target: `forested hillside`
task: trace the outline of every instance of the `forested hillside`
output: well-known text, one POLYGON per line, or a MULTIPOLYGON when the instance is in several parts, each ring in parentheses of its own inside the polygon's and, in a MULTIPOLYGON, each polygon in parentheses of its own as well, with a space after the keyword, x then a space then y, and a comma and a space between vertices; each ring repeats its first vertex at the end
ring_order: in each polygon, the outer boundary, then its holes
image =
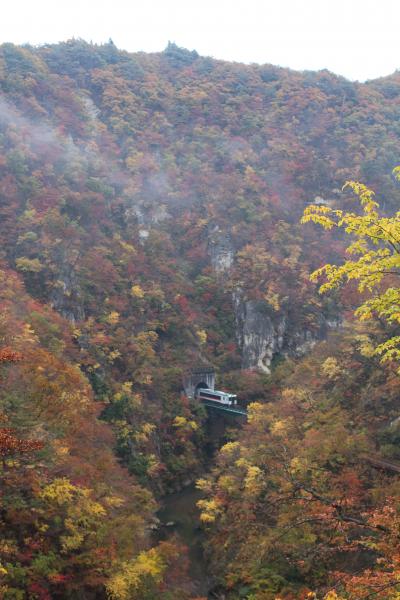
POLYGON ((0 338, 0 479, 0 596, 7 600, 63 598, 129 600, 193 598, 184 549, 177 541, 155 543, 151 536, 157 498, 183 487, 207 471, 206 410, 183 395, 182 378, 193 365, 214 365, 220 385, 237 393, 242 404, 250 403, 248 424, 220 452, 210 477, 203 480, 202 518, 208 533, 208 555, 221 597, 262 600, 335 597, 332 588, 345 598, 396 598, 399 553, 396 549, 399 487, 397 472, 379 469, 366 458, 400 459, 398 420, 399 381, 395 361, 384 364, 367 349, 397 332, 382 319, 362 327, 351 318, 360 294, 351 286, 322 297, 309 274, 326 262, 340 263, 344 259, 345 233, 300 225, 303 210, 312 202, 318 207, 358 210, 351 190, 341 191, 346 180, 360 180, 378 192, 384 215, 397 211, 400 191, 392 170, 400 161, 400 74, 359 85, 325 71, 301 73, 268 65, 245 65, 213 60, 170 44, 162 54, 131 54, 118 50, 112 42, 99 46, 76 40, 38 48, 5 44, 0 47, 0 338))

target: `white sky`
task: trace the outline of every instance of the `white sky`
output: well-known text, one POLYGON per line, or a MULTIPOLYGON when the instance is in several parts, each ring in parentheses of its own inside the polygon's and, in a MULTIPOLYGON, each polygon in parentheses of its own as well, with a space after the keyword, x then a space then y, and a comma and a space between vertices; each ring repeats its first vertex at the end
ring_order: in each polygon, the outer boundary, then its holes
POLYGON ((80 37, 88 41, 105 42, 111 37, 119 48, 131 51, 162 51, 170 40, 191 50, 195 49, 201 54, 223 59, 245 62, 269 63, 299 69, 315 70, 325 68, 352 79, 364 80, 386 75, 400 67, 400 0, 1 0, 0 42, 41 44, 80 37))

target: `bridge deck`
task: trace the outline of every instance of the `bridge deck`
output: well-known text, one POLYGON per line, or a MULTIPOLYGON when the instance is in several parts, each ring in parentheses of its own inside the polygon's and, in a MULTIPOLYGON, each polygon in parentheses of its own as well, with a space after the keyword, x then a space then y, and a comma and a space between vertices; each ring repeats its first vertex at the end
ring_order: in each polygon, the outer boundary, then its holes
POLYGON ((247 411, 243 408, 236 406, 232 406, 221 404, 220 403, 202 399, 201 401, 204 406, 214 409, 229 413, 238 415, 247 416, 247 411))

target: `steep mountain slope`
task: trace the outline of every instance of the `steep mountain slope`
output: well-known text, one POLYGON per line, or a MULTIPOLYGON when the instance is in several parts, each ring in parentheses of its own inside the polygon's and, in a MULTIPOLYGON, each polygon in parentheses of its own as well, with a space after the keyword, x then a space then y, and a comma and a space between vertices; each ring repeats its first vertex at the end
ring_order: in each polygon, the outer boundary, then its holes
MULTIPOLYGON (((58 378, 66 363, 70 373, 60 387, 84 388, 94 439, 76 436, 79 421, 73 421, 77 458, 64 473, 60 456, 51 451, 53 437, 64 448, 64 432, 55 431, 47 407, 30 428, 21 419, 21 412, 32 411, 36 396, 9 417, 14 433, 44 443, 46 469, 54 458, 54 477, 68 477, 77 487, 90 479, 82 466, 94 448, 112 446, 109 430, 95 419, 97 413, 114 425, 117 453, 136 480, 157 495, 178 488, 202 470, 205 412, 182 396, 182 375, 191 365, 206 361, 216 366, 221 381, 238 388, 244 400, 269 398, 263 379, 282 356, 299 357, 338 324, 338 302, 321 301, 307 274, 321 263, 321 254, 340 261, 343 245, 339 236, 301 228, 297 222, 308 201, 349 206, 350 198, 339 191, 346 178, 359 179, 380 190, 386 211, 396 207, 400 194, 390 174, 397 161, 400 127, 400 75, 365 84, 351 83, 327 72, 299 73, 270 66, 232 64, 203 57, 170 44, 164 53, 151 55, 122 53, 111 43, 101 46, 75 41, 37 48, 5 44, 0 47, 0 234, 4 298, 19 297, 14 309, 33 341, 18 342, 10 333, 16 316, 10 317, 2 346, 21 353, 27 363, 9 364, 6 372, 35 371, 35 356, 44 351, 58 378)), ((109 568, 98 583, 97 594, 117 572, 124 554, 134 556, 147 545, 143 529, 153 504, 142 488, 135 488, 146 496, 146 508, 134 509, 143 540, 134 548, 120 550, 120 563, 109 568)), ((153 589, 162 582, 166 564, 176 556, 171 549, 131 568, 132 582, 138 569, 152 580, 153 589)), ((115 599, 139 592, 117 578, 113 591, 115 599)), ((40 586, 54 597, 68 597, 52 590, 48 573, 40 586)), ((21 591, 28 588, 13 574, 10 585, 21 591)), ((93 468, 94 490, 104 476, 93 468)), ((67 397, 64 409, 80 412, 67 397)), ((109 470, 119 469, 108 453, 109 470)), ((47 388, 52 374, 39 384, 47 388)), ((56 402, 65 402, 59 388, 56 402)), ((79 590, 85 599, 93 592, 79 590)), ((4 398, 2 412, 10 411, 4 398)), ((120 470, 119 480, 129 476, 120 470)))
POLYGON ((206 497, 200 502, 203 522, 208 532, 208 549, 211 556, 210 567, 227 598, 276 599, 315 598, 327 600, 356 600, 376 596, 383 599, 394 599, 398 593, 398 571, 399 425, 398 416, 399 378, 393 368, 382 369, 361 350, 366 335, 349 328, 320 344, 297 364, 287 362, 276 369, 270 382, 270 402, 250 404, 248 422, 236 439, 223 446, 217 458, 217 464, 210 475, 199 483, 206 497))

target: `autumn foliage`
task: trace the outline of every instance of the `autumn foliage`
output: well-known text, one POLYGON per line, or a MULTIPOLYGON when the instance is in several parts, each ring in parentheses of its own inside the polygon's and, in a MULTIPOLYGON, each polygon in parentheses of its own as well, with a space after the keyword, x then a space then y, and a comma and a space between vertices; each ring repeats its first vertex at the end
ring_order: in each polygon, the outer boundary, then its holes
MULTIPOLYGON (((325 264, 346 265, 344 234, 336 227, 317 231, 299 224, 300 215, 352 215, 354 200, 342 182, 361 180, 381 193, 383 215, 363 215, 382 220, 399 205, 398 183, 391 173, 399 158, 400 74, 363 84, 349 82, 326 71, 300 73, 268 65, 242 65, 213 60, 170 44, 162 54, 128 54, 110 43, 99 46, 72 39, 66 43, 36 47, 2 44, 0 53, 0 596, 6 600, 95 599, 127 600, 184 599, 195 594, 188 583, 186 551, 176 539, 158 544, 152 536, 156 499, 200 477, 202 524, 207 536, 207 553, 216 588, 229 599, 267 600, 304 598, 395 598, 398 591, 398 474, 376 467, 369 456, 394 463, 399 460, 398 379, 393 361, 381 366, 372 350, 397 335, 397 321, 355 325, 350 316, 360 303, 357 288, 349 286, 322 298, 308 275, 325 264), (206 410, 182 394, 182 375, 199 362, 214 364, 220 385, 238 393, 241 402, 250 404, 248 425, 225 430, 225 442, 208 477, 201 476, 210 458, 206 410), (271 327, 283 322, 282 353, 272 349, 272 377, 243 366, 244 331, 240 331, 238 303, 250 303, 271 327), (302 343, 287 344, 286 334, 293 331, 319 345, 301 360, 302 343), (348 327, 322 341, 329 328, 345 320, 348 327)), ((386 295, 389 310, 399 297, 386 295)))

